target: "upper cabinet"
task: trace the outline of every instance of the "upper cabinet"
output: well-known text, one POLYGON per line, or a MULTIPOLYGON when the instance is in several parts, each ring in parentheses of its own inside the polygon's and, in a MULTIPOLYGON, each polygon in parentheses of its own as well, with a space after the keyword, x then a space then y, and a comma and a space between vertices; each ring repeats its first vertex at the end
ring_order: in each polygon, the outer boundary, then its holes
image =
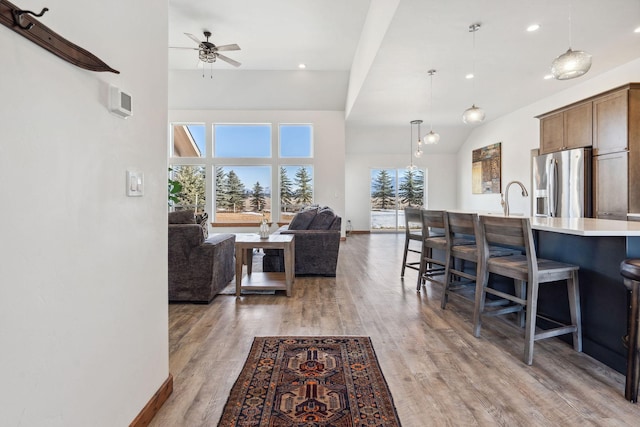
POLYGON ((564 145, 564 116, 562 112, 547 116, 540 119, 540 133, 541 137, 540 146, 540 154, 544 154, 562 150, 564 145))
POLYGON ((628 148, 628 106, 629 90, 625 89, 598 98, 593 101, 593 113, 594 117, 593 126, 593 151, 594 155, 599 155, 614 152, 626 151, 628 148))
POLYGON ((593 120, 593 108, 591 102, 584 102, 559 111, 540 116, 540 136, 541 134, 540 153, 543 154, 568 149, 592 146, 593 142, 592 126, 593 120))

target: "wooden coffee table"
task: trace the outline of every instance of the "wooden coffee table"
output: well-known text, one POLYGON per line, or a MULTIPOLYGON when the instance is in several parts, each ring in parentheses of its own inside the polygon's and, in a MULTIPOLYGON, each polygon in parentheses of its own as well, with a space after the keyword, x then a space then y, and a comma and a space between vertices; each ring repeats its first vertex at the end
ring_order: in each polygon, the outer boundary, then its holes
POLYGON ((295 235, 290 235, 272 234, 267 239, 262 239, 256 234, 236 234, 235 248, 236 260, 236 296, 240 296, 242 290, 285 290, 287 296, 291 296, 292 287, 295 277, 295 235), (252 273, 252 256, 254 248, 271 249, 283 249, 284 253, 284 273, 272 272, 260 272, 252 273), (242 285, 242 276, 243 264, 247 264, 247 272, 246 283, 242 285))

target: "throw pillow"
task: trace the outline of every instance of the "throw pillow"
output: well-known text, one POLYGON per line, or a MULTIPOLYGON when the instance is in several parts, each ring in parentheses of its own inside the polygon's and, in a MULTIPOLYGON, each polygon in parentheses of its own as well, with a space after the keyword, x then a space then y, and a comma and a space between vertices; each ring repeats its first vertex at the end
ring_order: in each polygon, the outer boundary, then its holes
POLYGON ((333 210, 330 208, 325 207, 319 211, 308 227, 309 230, 328 230, 335 219, 336 216, 333 210))
POLYGON ((297 213, 294 217, 289 225, 288 230, 306 230, 309 226, 317 214, 317 209, 306 209, 302 211, 297 213))
POLYGON ((196 224, 194 212, 191 210, 183 210, 181 211, 169 212, 168 216, 168 220, 169 224, 196 224))
POLYGON ((201 214, 196 215, 196 223, 200 224, 201 228, 202 227, 204 239, 206 240, 207 239, 209 234, 208 223, 208 213, 204 212, 201 214))

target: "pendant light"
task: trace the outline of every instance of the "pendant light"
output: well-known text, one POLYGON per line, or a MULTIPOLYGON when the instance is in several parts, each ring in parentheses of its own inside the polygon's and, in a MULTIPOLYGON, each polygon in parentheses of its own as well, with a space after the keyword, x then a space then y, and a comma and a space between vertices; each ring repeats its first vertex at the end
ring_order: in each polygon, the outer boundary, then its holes
POLYGON ((432 114, 433 96, 433 76, 436 72, 436 69, 432 69, 428 71, 430 78, 430 101, 429 105, 430 127, 430 132, 424 136, 423 140, 425 144, 437 144, 440 139, 440 134, 433 132, 433 118, 432 114))
POLYGON ((418 125, 418 142, 416 142, 416 152, 412 154, 418 159, 423 156, 422 155, 423 151, 422 150, 422 141, 420 138, 420 134, 422 133, 420 130, 420 125, 422 124, 422 120, 414 120, 413 122, 418 125))
POLYGON ((422 145, 423 143, 420 137, 421 133, 421 124, 424 122, 421 120, 413 120, 412 122, 411 120, 412 130, 412 135, 413 133, 413 125, 417 125, 417 147, 415 152, 414 155, 416 158, 421 158, 423 154, 422 145))
POLYGON ((563 54, 554 59, 552 63, 551 71, 554 77, 559 80, 564 80, 571 79, 582 76, 590 69, 592 61, 591 55, 583 51, 575 51, 571 49, 572 39, 572 2, 569 2, 569 49, 563 54))
MULTIPOLYGON (((485 119, 485 114, 483 110, 472 103, 472 106, 463 112, 462 119, 465 124, 476 124, 481 122, 485 119)), ((480 28, 482 24, 476 23, 470 25, 468 31, 472 33, 473 37, 473 64, 472 70, 474 80, 475 78, 475 34, 480 28)), ((472 86, 475 88, 475 81, 472 86)))
POLYGON ((407 166, 407 170, 411 171, 416 169, 416 167, 413 163, 413 125, 418 121, 416 120, 412 120, 408 123, 411 123, 411 138, 409 141, 409 166, 407 166))

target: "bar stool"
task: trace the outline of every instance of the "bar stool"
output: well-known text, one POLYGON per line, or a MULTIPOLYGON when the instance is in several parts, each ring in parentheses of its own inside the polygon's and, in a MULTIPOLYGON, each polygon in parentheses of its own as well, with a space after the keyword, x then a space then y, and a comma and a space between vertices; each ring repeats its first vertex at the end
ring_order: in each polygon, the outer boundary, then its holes
POLYGON ((420 292, 422 286, 427 280, 438 283, 444 284, 444 283, 434 279, 435 276, 444 274, 446 263, 444 259, 440 259, 434 258, 433 251, 434 249, 446 252, 446 238, 444 235, 444 217, 445 211, 441 210, 431 210, 421 209, 422 231, 422 244, 421 259, 417 284, 417 292, 420 292))
MULTIPOLYGON (((478 273, 480 251, 479 253, 476 242, 481 240, 478 234, 478 214, 474 213, 446 212, 444 217, 445 235, 447 239, 444 287, 441 302, 441 308, 445 309, 450 293, 456 293, 462 295, 468 292, 475 292, 475 284, 478 273), (473 273, 465 270, 465 262, 472 262, 475 266, 473 273)), ((522 253, 517 250, 493 246, 489 246, 489 257, 517 255, 522 253)), ((491 301, 490 305, 505 305, 505 300, 491 301)))
POLYGON ((545 259, 537 258, 529 218, 523 218, 488 216, 479 216, 479 233, 482 243, 480 247, 480 272, 478 276, 474 317, 474 336, 480 337, 481 321, 482 315, 501 315, 526 309, 524 360, 526 364, 531 365, 533 360, 534 341, 569 333, 573 334, 573 346, 576 351, 582 351, 581 319, 578 276, 578 266, 545 259), (537 305, 539 284, 556 282, 566 280, 571 321, 571 325, 563 325, 536 333, 537 305), (512 295, 487 286, 490 272, 496 274, 514 279, 516 293, 512 295), (488 248, 490 244, 523 247, 525 255, 518 255, 490 258, 488 248), (487 294, 492 294, 513 302, 514 305, 485 312, 485 299, 487 294))
POLYGON ((630 304, 628 308, 628 354, 626 378, 625 389, 625 398, 633 403, 637 402, 640 377, 640 335, 639 331, 640 325, 640 259, 626 259, 620 263, 620 272, 624 279, 624 285, 630 292, 630 304))
POLYGON ((405 267, 419 271, 420 267, 420 260, 407 262, 408 254, 411 253, 421 254, 422 236, 422 229, 421 208, 407 207, 404 209, 405 225, 405 240, 403 257, 401 273, 401 277, 404 277, 405 267), (412 241, 420 244, 420 249, 415 249, 415 245, 412 247, 411 243, 412 241))

